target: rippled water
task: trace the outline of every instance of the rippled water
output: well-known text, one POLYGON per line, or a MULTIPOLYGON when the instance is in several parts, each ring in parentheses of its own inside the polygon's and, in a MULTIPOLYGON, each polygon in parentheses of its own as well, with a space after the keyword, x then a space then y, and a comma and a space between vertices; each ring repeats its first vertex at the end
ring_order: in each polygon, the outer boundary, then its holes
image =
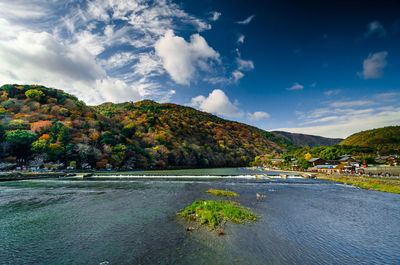
MULTIPOLYGON (((320 180, 298 179, 281 180, 277 179, 259 180, 226 176, 212 179, 189 178, 177 179, 100 179, 94 180, 58 179, 35 180, 0 183, 0 264, 101 264, 200 264, 400 264, 400 195, 364 190, 320 180), (251 225, 226 224, 226 236, 220 236, 204 229, 186 233, 186 223, 175 216, 175 212, 198 199, 217 199, 212 195, 204 192, 211 187, 239 192, 240 198, 234 199, 263 217, 251 225), (264 200, 256 200, 256 193, 267 195, 264 200)), ((233 171, 229 175, 245 175, 243 171, 233 171)), ((189 176, 199 175, 192 172, 184 172, 189 176)))

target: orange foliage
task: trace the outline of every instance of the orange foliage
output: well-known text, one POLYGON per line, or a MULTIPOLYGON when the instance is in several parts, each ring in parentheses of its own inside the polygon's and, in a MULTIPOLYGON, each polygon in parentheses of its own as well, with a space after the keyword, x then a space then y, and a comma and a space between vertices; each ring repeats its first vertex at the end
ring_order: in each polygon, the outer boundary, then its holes
POLYGON ((42 121, 35 122, 31 124, 31 130, 40 135, 41 134, 42 134, 47 130, 49 129, 51 125, 51 121, 47 120, 40 120, 42 121))
POLYGON ((105 168, 107 163, 108 163, 108 160, 107 159, 103 159, 100 161, 96 162, 96 168, 99 169, 103 169, 105 168))
POLYGON ((40 139, 38 140, 50 140, 50 138, 51 138, 49 134, 44 134, 38 138, 40 139))

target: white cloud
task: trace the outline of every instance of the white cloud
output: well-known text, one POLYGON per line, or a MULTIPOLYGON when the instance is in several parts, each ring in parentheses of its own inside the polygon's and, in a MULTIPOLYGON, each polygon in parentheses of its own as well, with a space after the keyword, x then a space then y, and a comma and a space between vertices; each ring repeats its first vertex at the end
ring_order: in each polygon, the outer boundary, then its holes
POLYGON ((215 89, 206 97, 201 95, 196 97, 192 98, 190 105, 203 111, 217 114, 232 118, 237 118, 243 116, 243 112, 236 106, 232 103, 223 91, 219 89, 215 89))
POLYGON ((373 54, 369 54, 368 58, 363 61, 363 72, 357 74, 364 79, 375 79, 380 78, 383 76, 384 72, 384 68, 386 67, 387 63, 386 58, 389 52, 385 51, 381 51, 383 52, 378 52, 373 54))
POLYGON ((252 15, 247 18, 241 21, 237 21, 236 23, 238 24, 245 25, 249 24, 255 16, 256 15, 252 15))
POLYGON ((372 116, 371 112, 366 112, 362 114, 353 115, 342 117, 339 119, 331 119, 335 121, 325 125, 321 125, 305 127, 284 128, 274 129, 275 130, 287 131, 290 132, 324 136, 325 137, 341 138, 345 138, 349 136, 354 133, 364 130, 368 130, 374 128, 378 128, 386 126, 396 125, 400 125, 400 108, 391 108, 384 110, 377 110, 372 116))
MULTIPOLYGON (((0 1, 0 83, 35 83, 58 88, 77 95, 91 105, 107 101, 121 101, 136 100, 140 97, 148 97, 163 101, 171 97, 175 92, 159 79, 166 73, 163 67, 163 62, 154 50, 155 43, 166 34, 168 30, 183 29, 187 32, 200 32, 212 28, 208 22, 187 13, 171 1, 156 1, 150 2, 139 0, 124 1, 118 0, 92 0, 83 5, 76 2, 56 0, 49 1, 35 0, 0 1)), ((209 58, 206 52, 211 52, 214 61, 217 53, 207 45, 206 41, 198 35, 194 34, 189 45, 191 49, 190 55, 199 58, 196 62, 191 61, 191 66, 207 68, 209 58)))
POLYGON ((354 100, 345 100, 329 102, 320 102, 327 107, 300 111, 296 111, 297 119, 297 126, 292 128, 281 128, 278 130, 283 130, 293 132, 319 135, 327 137, 346 137, 353 133, 363 130, 381 127, 391 125, 398 125, 400 122, 400 107, 396 99, 400 94, 396 92, 386 92, 373 95, 367 98, 363 98, 354 100), (388 104, 392 101, 392 105, 388 104))
POLYGON ((212 12, 210 12, 211 17, 209 19, 212 21, 217 21, 220 17, 222 14, 220 12, 214 11, 212 12))
POLYGON ((238 70, 249 71, 253 70, 254 69, 254 65, 253 61, 249 60, 244 60, 239 57, 236 60, 238 66, 238 70))
POLYGON ((375 20, 370 22, 367 24, 367 32, 365 32, 364 37, 367 38, 374 36, 382 37, 386 35, 386 32, 383 25, 379 22, 379 21, 375 20))
POLYGON ((304 86, 296 82, 290 87, 285 89, 290 91, 295 90, 303 90, 304 88, 304 86))
POLYGON ((136 87, 128 86, 124 81, 117 79, 111 78, 101 80, 96 80, 96 84, 100 92, 107 100, 115 103, 126 102, 128 99, 132 101, 136 101, 141 99, 141 95, 136 87))
MULTIPOLYGON (((0 68, 2 71, 7 70, 10 74, 8 79, 17 79, 14 81, 23 81, 32 83, 40 82, 43 80, 56 83, 61 78, 67 81, 92 81, 105 76, 105 72, 101 67, 97 65, 95 58, 85 49, 76 49, 60 42, 50 34, 45 32, 36 33, 34 32, 22 31, 14 39, 8 40, 0 40, 0 56, 2 59, 0 62, 0 68)), ((0 80, 4 82, 7 77, 3 75, 0 80)))
POLYGON ((330 103, 329 105, 333 107, 351 107, 368 106, 376 104, 372 101, 370 100, 352 100, 350 101, 338 101, 330 103))
POLYGON ((243 44, 245 39, 245 35, 241 34, 238 38, 237 40, 237 44, 243 44))
POLYGON ((241 72, 237 70, 236 70, 232 72, 233 81, 236 83, 242 78, 244 77, 244 74, 241 72))
POLYGON ((248 116, 251 121, 257 121, 262 119, 266 119, 270 118, 270 114, 267 113, 263 111, 257 111, 253 113, 248 113, 248 116))
POLYGON ((332 96, 340 94, 342 90, 340 89, 336 89, 334 90, 329 90, 324 92, 324 95, 328 96, 332 96))
POLYGON ((198 34, 191 35, 190 42, 186 42, 182 37, 175 36, 172 30, 168 30, 165 35, 156 42, 155 46, 156 54, 162 58, 164 67, 174 81, 179 84, 184 84, 189 85, 198 67, 206 68, 209 60, 219 61, 219 54, 207 44, 206 40, 198 34))

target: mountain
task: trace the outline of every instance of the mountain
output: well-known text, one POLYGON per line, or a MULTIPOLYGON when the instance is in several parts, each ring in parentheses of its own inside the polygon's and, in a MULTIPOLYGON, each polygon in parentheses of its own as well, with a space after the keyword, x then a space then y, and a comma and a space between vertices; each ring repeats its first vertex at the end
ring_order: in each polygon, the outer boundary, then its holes
POLYGON ((352 135, 348 137, 339 144, 343 145, 351 145, 376 147, 379 150, 400 150, 400 126, 391 126, 369 130, 359 132, 352 135))
POLYGON ((5 85, 0 88, 0 159, 7 162, 26 161, 31 164, 55 163, 80 167, 90 166, 100 169, 110 167, 127 169, 140 168, 203 167, 245 166, 258 155, 268 153, 282 153, 295 148, 288 140, 275 134, 241 123, 230 121, 192 108, 169 103, 160 104, 150 100, 117 104, 107 103, 96 106, 88 106, 77 98, 60 90, 34 85, 5 85))
POLYGON ((332 146, 340 143, 344 139, 336 138, 329 138, 318 136, 303 134, 286 132, 282 131, 272 131, 272 133, 276 134, 285 138, 292 142, 294 144, 298 146, 303 147, 310 146, 308 147, 328 146, 332 146))

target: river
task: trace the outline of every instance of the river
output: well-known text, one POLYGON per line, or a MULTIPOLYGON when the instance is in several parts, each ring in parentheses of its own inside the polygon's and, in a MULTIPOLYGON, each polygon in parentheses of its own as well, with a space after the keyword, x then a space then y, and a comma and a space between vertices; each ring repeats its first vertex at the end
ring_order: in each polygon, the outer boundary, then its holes
POLYGON ((75 179, 71 178, 15 181, 0 183, 0 264, 220 264, 400 264, 400 195, 360 189, 327 181, 296 178, 255 180, 251 171, 233 169, 191 170, 170 172, 137 178, 116 178, 112 176, 93 179, 75 179), (225 226, 226 235, 220 237, 216 232, 200 229, 190 232, 186 232, 187 223, 176 216, 176 212, 198 199, 222 199, 204 192, 210 188, 223 189, 236 192, 241 195, 234 200, 249 208, 260 217, 257 222, 249 225, 240 225, 229 223, 225 226), (265 199, 256 199, 256 193, 265 195, 265 199), (170 177, 156 178, 165 175, 170 177))

